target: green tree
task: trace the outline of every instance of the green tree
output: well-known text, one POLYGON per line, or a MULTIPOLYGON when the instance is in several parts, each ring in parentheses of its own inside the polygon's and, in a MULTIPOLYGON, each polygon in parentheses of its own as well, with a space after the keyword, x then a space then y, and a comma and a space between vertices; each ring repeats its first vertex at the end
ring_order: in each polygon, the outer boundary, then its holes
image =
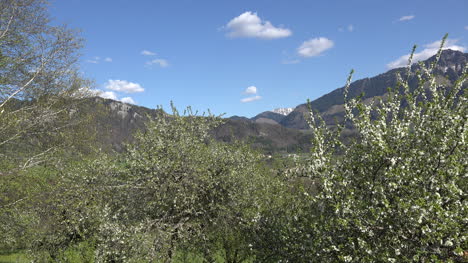
POLYGON ((19 158, 19 150, 31 151, 30 144, 40 145, 36 139, 40 136, 47 137, 67 124, 56 122, 68 114, 65 110, 70 103, 69 98, 74 98, 80 95, 80 90, 90 84, 79 76, 77 65, 80 50, 83 42, 76 31, 68 29, 64 26, 51 26, 47 10, 47 2, 42 0, 1 0, 0 5, 0 120, 2 125, 0 132, 0 155, 3 160, 10 160, 16 163, 20 163, 22 167, 30 167, 39 162, 44 154, 48 149, 37 148, 41 150, 19 158))
POLYGON ((129 259, 152 261, 158 260, 167 261, 196 256, 212 261, 217 257, 224 258, 228 262, 240 262, 253 256, 248 240, 258 215, 267 206, 263 199, 271 189, 272 179, 265 175, 261 163, 261 156, 244 145, 238 144, 229 145, 215 141, 210 134, 211 130, 223 121, 219 118, 211 115, 205 116, 198 116, 189 109, 182 115, 173 108, 173 115, 167 115, 161 110, 156 118, 148 123, 146 129, 135 136, 135 141, 127 146, 126 152, 116 161, 102 159, 88 174, 84 180, 91 183, 85 187, 92 187, 101 198, 102 222, 96 232, 97 256, 104 261, 125 261, 129 259))
POLYGON ((47 0, 0 0, 0 7, 0 247, 18 246, 18 240, 25 239, 26 226, 38 219, 27 209, 35 205, 28 201, 34 200, 38 204, 41 199, 36 195, 41 194, 47 179, 36 176, 33 171, 36 167, 52 160, 53 154, 64 148, 64 144, 70 144, 64 137, 74 123, 70 122, 70 110, 77 101, 73 99, 80 97, 84 94, 83 87, 89 86, 89 81, 83 79, 78 72, 77 61, 83 42, 78 33, 63 26, 51 26, 47 9, 47 0))

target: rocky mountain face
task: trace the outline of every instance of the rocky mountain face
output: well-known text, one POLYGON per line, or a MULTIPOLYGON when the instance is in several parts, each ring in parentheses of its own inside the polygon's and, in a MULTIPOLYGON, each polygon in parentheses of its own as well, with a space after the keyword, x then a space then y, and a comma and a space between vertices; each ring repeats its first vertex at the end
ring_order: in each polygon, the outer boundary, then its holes
MULTIPOLYGON (((354 97, 361 95, 364 101, 369 101, 373 98, 382 97, 387 93, 387 89, 396 85, 398 71, 404 78, 405 74, 405 68, 394 69, 371 78, 367 78, 355 81, 350 85, 349 96, 354 97)), ((344 111, 344 98, 343 96, 344 86, 331 92, 311 102, 312 109, 318 111, 322 116, 327 124, 331 125, 335 125, 335 119, 339 122, 343 121, 344 111)), ((444 81, 451 85, 460 75, 468 60, 468 54, 457 51, 449 50, 444 50, 442 54, 436 69, 436 74, 440 76, 440 81, 444 81)), ((304 116, 309 110, 305 103, 298 106, 289 114, 279 122, 283 126, 296 129, 309 129, 304 116)), ((411 69, 412 73, 409 78, 411 87, 416 87, 418 82, 414 74, 419 68, 418 64, 414 64, 411 69)), ((424 62, 427 66, 435 60, 435 55, 424 62)))
POLYGON ((105 99, 98 97, 84 99, 78 104, 78 110, 82 112, 81 116, 89 116, 93 119, 90 122, 89 133, 95 136, 100 148, 111 150, 121 151, 124 147, 124 143, 130 141, 134 132, 144 129, 146 123, 150 118, 154 118, 157 114, 157 110, 150 109, 109 99, 105 99))

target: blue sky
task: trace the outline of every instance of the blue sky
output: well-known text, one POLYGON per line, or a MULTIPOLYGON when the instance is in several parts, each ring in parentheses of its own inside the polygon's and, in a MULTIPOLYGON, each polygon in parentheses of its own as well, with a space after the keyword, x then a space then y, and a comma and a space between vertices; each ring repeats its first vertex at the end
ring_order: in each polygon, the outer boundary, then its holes
POLYGON ((85 75, 96 82, 94 89, 101 91, 101 95, 152 108, 161 105, 167 109, 171 99, 179 109, 190 106, 201 111, 209 109, 216 114, 237 115, 251 117, 261 112, 281 107, 294 107, 304 102, 309 98, 313 100, 343 85, 350 69, 354 68, 356 72, 354 79, 374 76, 400 65, 414 44, 418 44, 418 58, 423 59, 431 55, 443 35, 449 33, 449 47, 468 52, 468 0, 395 0, 391 1, 375 0, 357 1, 267 0, 197 0, 54 0, 50 8, 56 23, 65 23, 74 28, 80 28, 86 43, 80 64, 85 75))

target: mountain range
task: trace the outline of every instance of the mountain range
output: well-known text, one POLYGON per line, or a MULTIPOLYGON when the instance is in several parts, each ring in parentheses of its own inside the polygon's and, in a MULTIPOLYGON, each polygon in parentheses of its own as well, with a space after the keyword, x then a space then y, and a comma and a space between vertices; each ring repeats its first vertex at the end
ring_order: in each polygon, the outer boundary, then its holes
MULTIPOLYGON (((388 88, 396 86, 397 80, 397 73, 399 72, 404 76, 406 70, 398 69, 393 69, 384 73, 371 78, 365 78, 352 82, 349 89, 349 97, 355 97, 363 94, 362 99, 366 100, 377 97, 383 97, 387 92, 388 88)), ((344 97, 343 95, 344 87, 341 87, 311 102, 312 109, 318 111, 329 125, 333 125, 336 118, 339 122, 343 120, 344 112, 344 97)), ((444 50, 441 55, 439 62, 434 72, 439 76, 439 81, 447 81, 449 85, 455 81, 462 73, 462 71, 468 60, 468 54, 457 51, 448 50, 444 50)), ((282 126, 297 129, 307 129, 308 125, 304 117, 308 110, 307 104, 305 103, 298 106, 289 114, 279 121, 282 126)), ((416 87, 418 81, 415 75, 411 74, 409 79, 410 87, 416 87)), ((423 62, 427 65, 431 63, 435 60, 434 56, 423 62)), ((419 69, 418 64, 413 64, 411 69, 412 73, 419 69)), ((262 113, 256 116, 264 114, 262 113)))
MULTIPOLYGON (((225 119, 225 123, 214 130, 213 135, 216 139, 227 142, 238 140, 245 141, 266 153, 293 153, 307 151, 310 146, 311 134, 308 130, 308 125, 305 117, 308 112, 308 107, 305 103, 293 108, 277 109, 260 113, 252 118, 248 118, 240 116, 235 116, 225 119)), ((85 108, 90 109, 101 108, 104 113, 96 120, 101 128, 97 129, 97 135, 101 143, 118 151, 122 149, 123 142, 131 140, 132 133, 139 129, 143 129, 148 118, 155 116, 157 110, 96 97, 87 99, 83 104, 85 108)), ((364 101, 382 97, 388 92, 388 88, 396 85, 398 72, 405 78, 405 68, 390 70, 374 77, 361 79, 351 83, 349 90, 349 97, 355 97, 361 95, 364 101)), ((344 121, 344 99, 343 95, 344 87, 341 87, 311 102, 312 110, 319 112, 327 124, 331 126, 344 121)), ((450 85, 461 75, 462 71, 468 60, 468 54, 457 51, 444 50, 436 67, 435 72, 440 82, 450 85)), ((410 87, 417 87, 418 80, 414 73, 420 68, 418 64, 413 64, 409 78, 410 87)), ((435 55, 423 62, 428 65, 434 61, 435 55)), ((347 135, 352 135, 352 129, 347 135)))

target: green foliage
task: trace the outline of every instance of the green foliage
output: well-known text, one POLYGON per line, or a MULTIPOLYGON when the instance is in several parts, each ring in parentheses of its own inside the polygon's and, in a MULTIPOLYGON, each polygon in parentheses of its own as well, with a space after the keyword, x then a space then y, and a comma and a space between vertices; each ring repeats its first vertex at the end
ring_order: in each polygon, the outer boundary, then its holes
POLYGON ((94 253, 94 248, 95 248, 94 244, 84 241, 86 242, 81 242, 74 246, 68 248, 62 253, 57 261, 61 262, 78 263, 90 263, 95 262, 94 253))
POLYGON ((0 263, 27 263, 31 261, 31 260, 25 253, 17 252, 10 253, 8 252, 1 252, 0 250, 0 263))
POLYGON ((47 0, 2 0, 0 7, 0 119, 1 126, 0 133, 0 158, 2 162, 17 165, 15 169, 0 172, 8 177, 21 169, 26 169, 42 163, 53 152, 63 139, 61 135, 65 129, 73 125, 70 119, 70 107, 75 103, 73 99, 82 95, 81 89, 90 85, 89 81, 81 78, 76 66, 83 40, 78 35, 76 31, 63 27, 50 25, 50 20, 47 10, 47 0))
POLYGON ((169 116, 162 112, 155 119, 149 123, 144 131, 136 135, 134 143, 128 145, 125 153, 115 159, 103 158, 70 178, 93 192, 87 195, 95 197, 100 208, 98 219, 99 223, 95 231, 97 257, 101 260, 110 261, 143 260, 141 261, 172 260, 181 250, 213 260, 220 255, 217 251, 222 251, 221 256, 229 262, 240 262, 253 256, 248 242, 259 213, 268 208, 263 197, 271 190, 272 178, 266 175, 261 165, 261 156, 242 144, 225 144, 214 141, 210 135, 210 131, 221 123, 221 119, 211 115, 205 116, 198 116, 189 109, 182 116, 173 108, 173 114, 169 116))
POLYGON ((62 165, 72 151, 75 156, 80 155, 73 151, 81 144, 77 123, 83 121, 75 118, 72 109, 77 102, 76 98, 81 97, 81 89, 90 85, 89 81, 81 78, 76 66, 82 42, 76 31, 59 26, 52 26, 47 11, 47 0, 2 0, 0 4, 0 159, 0 247, 19 248, 31 245, 31 240, 36 240, 35 235, 40 232, 46 212, 56 192, 64 189, 59 187, 55 188, 58 184, 57 170, 53 169, 54 164, 62 165))

